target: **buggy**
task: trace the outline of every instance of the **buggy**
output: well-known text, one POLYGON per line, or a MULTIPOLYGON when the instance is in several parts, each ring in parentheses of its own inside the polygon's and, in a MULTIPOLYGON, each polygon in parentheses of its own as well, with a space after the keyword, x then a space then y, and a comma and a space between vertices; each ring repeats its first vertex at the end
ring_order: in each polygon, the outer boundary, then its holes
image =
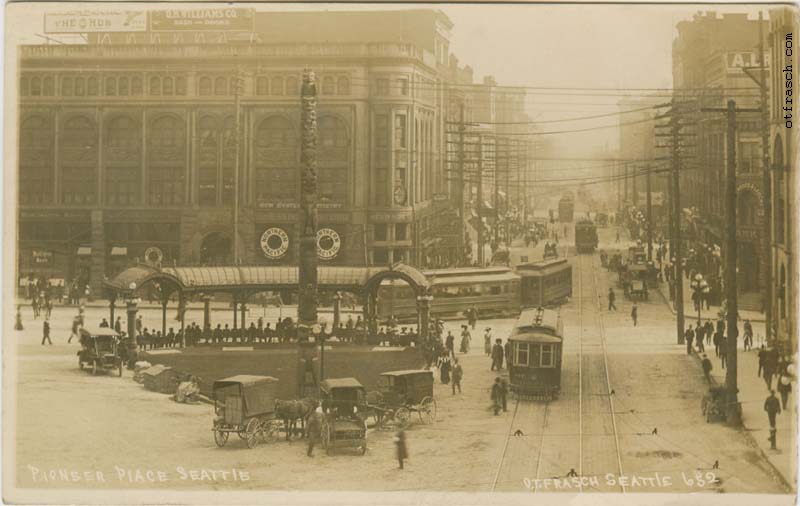
POLYGON ((437 405, 433 395, 433 372, 426 370, 401 370, 381 373, 384 383, 379 391, 371 392, 368 396, 368 408, 375 417, 377 429, 386 429, 394 426, 404 430, 410 422, 411 413, 417 413, 421 422, 427 424, 431 423, 436 419, 437 405))
POLYGON ((118 375, 122 377, 123 361, 121 354, 120 336, 114 329, 105 327, 80 327, 80 338, 81 350, 77 352, 79 360, 79 368, 83 371, 88 366, 94 376, 102 370, 116 370, 118 375))
POLYGON ((323 447, 329 455, 339 448, 357 448, 363 456, 367 449, 366 432, 367 428, 365 420, 366 412, 366 389, 354 378, 324 379, 320 384, 320 392, 324 416, 321 429, 321 442, 323 447))
POLYGON ((274 377, 250 375, 238 375, 215 381, 213 385, 212 397, 214 401, 215 417, 212 428, 217 446, 221 447, 225 445, 231 433, 235 433, 246 442, 248 448, 254 448, 260 439, 275 440, 281 425, 274 415, 275 393, 278 381, 274 377))

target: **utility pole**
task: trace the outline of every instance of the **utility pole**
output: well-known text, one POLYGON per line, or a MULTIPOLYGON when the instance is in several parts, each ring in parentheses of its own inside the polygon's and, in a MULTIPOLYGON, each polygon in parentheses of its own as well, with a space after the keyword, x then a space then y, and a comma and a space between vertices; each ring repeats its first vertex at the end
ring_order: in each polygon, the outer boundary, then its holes
POLYGON ((460 105, 460 116, 458 130, 459 134, 458 155, 458 193, 457 202, 460 221, 459 225, 460 229, 458 233, 460 238, 459 245, 460 256, 463 256, 465 244, 465 230, 466 222, 464 204, 464 136, 466 127, 465 122, 465 106, 463 102, 460 105))
POLYGON ((648 245, 647 256, 649 262, 652 262, 653 240, 652 208, 651 187, 651 175, 652 169, 648 166, 646 166, 646 206, 647 228, 646 232, 648 245))
POLYGON ((679 139, 679 132, 680 126, 677 116, 672 117, 672 187, 674 239, 674 245, 672 253, 674 261, 675 295, 674 299, 677 315, 677 337, 678 344, 684 344, 684 318, 682 248, 681 241, 681 221, 680 192, 679 178, 680 166, 679 139))
POLYGON ((505 184, 506 196, 504 209, 505 239, 508 247, 511 247, 510 233, 509 212, 511 199, 510 184, 511 160, 512 155, 515 148, 514 144, 507 140, 506 143, 506 147, 507 157, 505 163, 505 184))
POLYGON ((759 11, 759 48, 760 70, 761 113, 762 147, 763 198, 764 224, 763 229, 764 233, 765 261, 765 284, 764 299, 766 338, 767 343, 772 343, 773 320, 772 297, 772 216, 771 201, 772 187, 769 151, 769 134, 767 96, 767 81, 765 65, 765 56, 763 40, 763 13, 759 11))
POLYGON ((493 239, 495 247, 499 244, 499 228, 500 222, 499 199, 499 168, 500 164, 498 162, 498 137, 495 135, 494 140, 493 152, 494 158, 493 170, 494 180, 494 184, 493 201, 495 218, 494 223, 493 239))
POLYGON ((240 96, 242 92, 243 81, 239 68, 237 68, 234 88, 235 127, 234 182, 233 215, 233 248, 234 264, 238 265, 240 263, 239 248, 239 192, 240 194, 239 182, 241 142, 240 105, 240 96))
POLYGON ((484 230, 483 217, 484 212, 483 209, 483 136, 479 134, 478 151, 477 191, 477 206, 478 221, 477 234, 478 262, 480 267, 485 267, 483 228, 484 230))

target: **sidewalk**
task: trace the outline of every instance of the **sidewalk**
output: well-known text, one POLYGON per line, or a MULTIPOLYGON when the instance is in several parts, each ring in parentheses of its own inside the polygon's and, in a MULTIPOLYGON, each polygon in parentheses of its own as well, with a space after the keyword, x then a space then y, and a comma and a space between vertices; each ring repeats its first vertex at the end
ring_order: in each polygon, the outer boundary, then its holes
MULTIPOLYGON (((689 284, 690 282, 684 278, 683 286, 684 294, 684 314, 690 323, 696 321, 697 312, 694 308, 691 296, 692 292, 689 284)), ((748 319, 753 323, 765 323, 765 314, 760 312, 739 309, 740 320, 748 319)), ((677 313, 675 308, 674 301, 669 300, 669 285, 665 282, 657 284, 656 288, 664 299, 673 314, 677 313)), ((718 319, 718 314, 720 310, 720 306, 711 305, 709 309, 702 308, 701 317, 703 320, 711 318, 713 320, 718 319)), ((766 335, 763 326, 754 326, 754 337, 757 337, 758 332, 755 327, 761 328, 761 336, 766 335)))
MULTIPOLYGON (((796 450, 797 446, 797 410, 796 381, 792 385, 793 391, 790 395, 787 405, 787 410, 778 415, 776 424, 777 428, 776 450, 770 449, 768 416, 763 409, 764 402, 769 392, 763 379, 757 376, 758 366, 757 351, 738 352, 738 376, 739 398, 742 410, 742 426, 744 433, 750 437, 758 450, 777 472, 780 480, 794 492, 796 490, 797 460, 796 450)), ((713 364, 712 377, 715 383, 724 385, 726 370, 721 368, 721 361, 714 356, 713 346, 706 351, 713 364)), ((772 385, 774 389, 778 380, 774 378, 772 385)))

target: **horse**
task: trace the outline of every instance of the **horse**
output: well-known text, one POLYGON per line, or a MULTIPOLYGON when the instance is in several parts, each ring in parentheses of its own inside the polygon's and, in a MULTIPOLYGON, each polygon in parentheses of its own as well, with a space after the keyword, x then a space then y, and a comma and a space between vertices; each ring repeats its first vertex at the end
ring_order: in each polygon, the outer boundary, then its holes
POLYGON ((310 398, 305 398, 298 400, 284 400, 276 399, 274 409, 276 417, 283 420, 286 433, 286 439, 289 440, 292 433, 296 430, 297 420, 300 419, 301 423, 302 437, 306 436, 305 422, 318 406, 318 400, 310 398))

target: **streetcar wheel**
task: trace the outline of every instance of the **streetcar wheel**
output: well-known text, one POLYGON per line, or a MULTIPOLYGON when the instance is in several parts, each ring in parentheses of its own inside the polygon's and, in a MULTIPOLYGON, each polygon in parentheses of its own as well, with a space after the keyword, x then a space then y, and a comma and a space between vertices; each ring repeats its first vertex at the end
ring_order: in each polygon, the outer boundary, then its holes
POLYGON ((435 400, 431 397, 426 397, 421 401, 421 405, 419 413, 420 418, 423 423, 428 424, 433 423, 436 419, 437 409, 437 405, 435 400))
POLYGON ((214 430, 214 436, 215 442, 218 447, 224 447, 228 439, 229 435, 228 433, 220 430, 216 430, 215 432, 214 430))
POLYGON ((394 417, 397 423, 397 426, 401 429, 405 429, 408 425, 410 421, 410 411, 404 407, 400 407, 395 413, 394 417))
POLYGON ((261 429, 259 419, 253 418, 247 423, 246 430, 247 439, 246 440, 247 447, 251 449, 255 447, 258 441, 258 437, 261 429))

